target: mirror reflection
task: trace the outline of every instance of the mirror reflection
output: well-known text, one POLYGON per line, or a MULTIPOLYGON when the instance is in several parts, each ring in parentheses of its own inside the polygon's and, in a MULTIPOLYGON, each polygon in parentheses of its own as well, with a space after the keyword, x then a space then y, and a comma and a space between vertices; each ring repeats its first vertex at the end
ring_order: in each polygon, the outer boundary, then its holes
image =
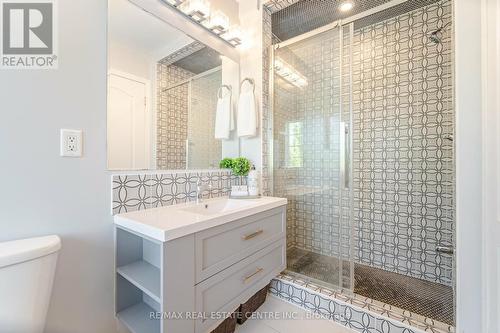
POLYGON ((108 169, 115 170, 161 169, 165 170, 188 169, 217 169, 225 151, 236 152, 239 145, 236 136, 229 132, 223 135, 216 131, 216 114, 219 100, 225 100, 227 108, 233 108, 232 88, 229 82, 238 82, 238 64, 203 43, 190 37, 126 0, 109 0, 108 63, 108 169))

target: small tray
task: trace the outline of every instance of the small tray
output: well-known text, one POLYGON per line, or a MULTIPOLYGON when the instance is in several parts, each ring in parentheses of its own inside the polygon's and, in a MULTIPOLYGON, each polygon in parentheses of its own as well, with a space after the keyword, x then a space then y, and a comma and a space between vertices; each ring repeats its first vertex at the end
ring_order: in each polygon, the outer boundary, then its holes
POLYGON ((262 197, 261 195, 247 196, 231 196, 230 194, 229 198, 232 199, 258 199, 262 197))

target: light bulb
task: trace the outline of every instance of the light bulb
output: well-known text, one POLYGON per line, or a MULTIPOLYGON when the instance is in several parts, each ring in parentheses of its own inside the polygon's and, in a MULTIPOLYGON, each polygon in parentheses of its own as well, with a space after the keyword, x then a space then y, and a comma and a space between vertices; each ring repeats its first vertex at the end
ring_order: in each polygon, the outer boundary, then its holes
POLYGON ((339 8, 342 12, 346 12, 351 10, 354 6, 354 4, 352 2, 348 1, 343 3, 342 3, 339 8))
POLYGON ((241 38, 242 34, 242 31, 239 25, 232 25, 228 30, 226 33, 222 34, 222 38, 230 43, 234 46, 239 46, 242 42, 241 38))
POLYGON ((307 79, 293 67, 285 62, 281 59, 277 57, 274 62, 275 73, 281 77, 289 83, 294 86, 300 88, 307 86, 307 79))
POLYGON ((183 4, 180 8, 185 14, 191 17, 195 20, 199 22, 204 21, 210 14, 210 2, 207 0, 189 0, 183 4))
POLYGON ((212 30, 217 34, 221 34, 225 32, 228 29, 229 25, 229 18, 223 12, 218 10, 218 11, 213 12, 208 23, 207 27, 212 30))
POLYGON ((176 7, 182 4, 183 2, 183 0, 162 0, 175 7, 176 7))

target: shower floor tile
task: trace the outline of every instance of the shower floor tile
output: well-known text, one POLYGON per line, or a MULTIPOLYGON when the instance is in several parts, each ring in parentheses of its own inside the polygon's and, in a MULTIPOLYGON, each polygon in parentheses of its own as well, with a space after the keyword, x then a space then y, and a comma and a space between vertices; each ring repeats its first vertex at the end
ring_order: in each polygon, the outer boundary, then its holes
POLYGON ((304 275, 315 280, 321 281, 329 285, 335 286, 339 286, 339 261, 337 258, 318 254, 297 248, 293 248, 287 250, 287 268, 292 271, 299 274, 304 275))
MULTIPOLYGON (((355 263, 354 268, 355 282, 354 293, 435 320, 450 325, 454 325, 454 312, 453 289, 447 286, 371 267, 355 263)), ((308 277, 316 284, 322 284, 328 287, 339 286, 339 259, 296 248, 292 248, 287 251, 287 270, 293 273, 308 277)), ((343 262, 344 272, 348 272, 349 262, 343 262)))
POLYGON ((421 315, 450 325, 454 325, 454 303, 453 299, 454 295, 452 287, 399 274, 359 264, 355 264, 355 285, 354 292, 359 295, 365 296, 421 315))

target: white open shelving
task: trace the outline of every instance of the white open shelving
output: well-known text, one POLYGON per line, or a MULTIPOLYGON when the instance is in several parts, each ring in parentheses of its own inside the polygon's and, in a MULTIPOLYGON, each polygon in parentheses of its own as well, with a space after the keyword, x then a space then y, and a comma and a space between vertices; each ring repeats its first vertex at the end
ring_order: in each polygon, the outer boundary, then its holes
POLYGON ((162 247, 159 243, 140 236, 132 232, 117 228, 116 233, 116 313, 117 317, 127 329, 134 333, 161 333, 161 320, 155 318, 154 314, 161 311, 161 277, 160 260, 162 247))
POLYGON ((150 319, 150 314, 156 311, 143 302, 140 302, 123 310, 116 315, 126 327, 133 333, 160 333, 160 320, 150 319))
POLYGON ((117 268, 117 273, 126 279, 157 302, 160 303, 161 299, 161 288, 160 290, 161 273, 160 269, 145 261, 141 260, 127 265, 122 266, 117 268))

